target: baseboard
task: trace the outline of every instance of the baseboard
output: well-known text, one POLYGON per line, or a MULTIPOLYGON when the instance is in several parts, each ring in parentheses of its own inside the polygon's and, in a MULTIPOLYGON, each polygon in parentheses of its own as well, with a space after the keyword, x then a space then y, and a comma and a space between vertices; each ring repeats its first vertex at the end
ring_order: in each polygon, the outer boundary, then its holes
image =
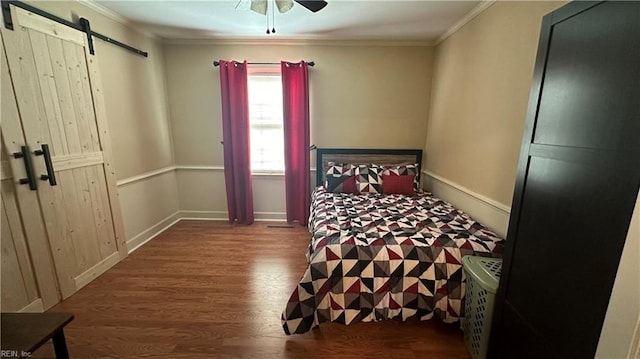
POLYGON ((181 220, 202 220, 223 221, 228 220, 227 211, 206 211, 184 210, 180 210, 179 215, 181 220))
POLYGON ((270 221, 281 222, 286 222, 286 213, 284 212, 255 212, 254 215, 255 221, 267 221, 272 222, 270 221))
POLYGON ((473 218, 487 227, 503 238, 506 237, 510 215, 510 207, 490 199, 454 182, 448 180, 429 171, 422 171, 425 177, 428 190, 438 197, 452 204, 468 214, 473 218))
POLYGON ((18 311, 18 312, 25 313, 40 313, 44 312, 44 305, 42 299, 39 298, 34 301, 18 311))
POLYGON ((126 242, 129 254, 130 254, 150 240, 152 239, 170 227, 181 219, 180 211, 176 211, 170 215, 150 227, 144 231, 138 234, 126 242))
POLYGON ((76 290, 79 290, 112 267, 120 261, 120 254, 117 252, 115 252, 109 256, 84 272, 73 279, 75 280, 76 290))
MULTIPOLYGON (((228 215, 226 211, 202 211, 182 210, 175 212, 132 238, 126 242, 129 254, 130 254, 161 233, 181 220, 199 220, 224 221, 228 221, 228 215)), ((283 212, 254 212, 255 221, 267 221, 282 222, 286 221, 286 214, 283 212)))
MULTIPOLYGON (((180 210, 180 219, 187 220, 203 220, 224 221, 228 221, 228 212, 224 211, 204 211, 180 210)), ((286 212, 254 212, 254 220, 259 222, 260 221, 286 222, 286 212)))

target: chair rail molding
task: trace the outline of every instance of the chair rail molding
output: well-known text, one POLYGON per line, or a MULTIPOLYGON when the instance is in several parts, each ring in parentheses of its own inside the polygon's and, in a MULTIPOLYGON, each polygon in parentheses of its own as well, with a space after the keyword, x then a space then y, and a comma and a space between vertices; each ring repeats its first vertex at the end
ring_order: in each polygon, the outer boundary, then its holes
POLYGON ((428 170, 423 170, 422 172, 426 181, 427 188, 438 197, 453 204, 456 207, 462 210, 478 221, 492 230, 502 237, 506 237, 511 208, 510 207, 471 190, 459 184, 442 177, 428 170))

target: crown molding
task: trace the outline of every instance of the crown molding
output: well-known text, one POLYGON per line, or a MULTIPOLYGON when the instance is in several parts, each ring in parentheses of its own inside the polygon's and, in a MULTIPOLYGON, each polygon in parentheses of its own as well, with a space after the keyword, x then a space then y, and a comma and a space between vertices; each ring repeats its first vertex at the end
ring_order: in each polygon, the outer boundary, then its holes
POLYGON ((497 0, 483 0, 462 18, 448 29, 434 42, 434 46, 439 44, 451 36, 484 11, 493 5, 497 0))
POLYGON ((406 46, 409 47, 430 47, 435 45, 434 40, 418 40, 396 39, 331 39, 309 38, 284 38, 272 39, 250 38, 237 38, 233 39, 227 38, 223 39, 207 38, 200 39, 188 38, 163 38, 163 44, 172 45, 211 45, 260 46, 351 46, 365 46, 369 47, 373 46, 390 47, 406 46))
POLYGON ((272 38, 245 37, 227 38, 168 38, 159 36, 137 26, 130 20, 98 3, 94 0, 74 0, 95 11, 152 39, 159 40, 168 45, 218 45, 273 46, 279 45, 284 46, 368 46, 394 47, 398 46, 417 47, 423 46, 428 47, 436 46, 451 36, 484 11, 493 5, 498 0, 483 0, 456 23, 450 27, 439 37, 435 40, 427 39, 409 39, 405 38, 389 39, 353 38, 331 39, 316 37, 294 37, 272 38))
POLYGON ((160 37, 143 29, 142 29, 133 22, 125 17, 106 7, 98 3, 94 0, 75 0, 75 1, 96 12, 141 34, 152 39, 156 40, 160 40, 160 37))
POLYGON ((130 25, 130 21, 124 17, 113 11, 107 8, 93 0, 76 0, 76 1, 93 10, 115 21, 124 25, 130 25))

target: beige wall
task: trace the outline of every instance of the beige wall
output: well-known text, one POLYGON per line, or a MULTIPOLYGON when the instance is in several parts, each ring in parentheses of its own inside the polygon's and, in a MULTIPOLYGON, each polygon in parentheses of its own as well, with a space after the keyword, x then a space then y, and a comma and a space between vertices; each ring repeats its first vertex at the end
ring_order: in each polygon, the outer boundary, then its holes
MULTIPOLYGON (((98 39, 94 39, 95 55, 100 67, 117 179, 122 180, 173 165, 173 155, 166 97, 165 78, 162 50, 162 44, 159 40, 138 32, 133 28, 95 11, 76 1, 28 1, 29 4, 68 20, 75 21, 80 17, 85 17, 90 21, 92 30, 148 52, 150 57, 146 58, 134 54, 98 39)), ((177 204, 175 179, 173 184, 159 185, 149 179, 139 181, 125 189, 119 188, 126 236, 128 241, 137 235, 144 229, 150 227, 178 210, 177 204)))
MULTIPOLYGON (((247 60, 251 62, 276 62, 282 60, 297 61, 302 59, 315 61, 317 65, 310 69, 311 142, 319 147, 385 148, 423 148, 426 135, 426 122, 431 78, 432 48, 427 46, 382 46, 364 43, 356 44, 334 43, 311 45, 253 45, 190 43, 167 43, 164 48, 167 77, 167 83, 176 162, 178 166, 214 166, 218 169, 197 170, 178 170, 178 182, 180 190, 180 209, 187 211, 226 211, 223 176, 219 167, 223 165, 219 70, 211 65, 213 60, 224 59, 247 60), (194 187, 202 190, 197 193, 192 193, 194 187)), ((256 212, 280 215, 284 210, 284 186, 282 177, 254 177, 254 204, 256 212)))
MULTIPOLYGON (((147 238, 137 238, 143 233, 158 223, 162 223, 168 217, 173 216, 177 212, 179 207, 176 175, 174 171, 170 171, 165 173, 142 180, 120 185, 118 189, 119 190, 122 213, 126 223, 125 230, 125 234, 128 242, 134 241, 128 244, 128 248, 130 249, 144 241, 147 238)), ((177 218, 173 218, 170 222, 177 218)), ((151 235, 155 233, 148 233, 151 235)))
MULTIPOLYGON (((639 358, 631 352, 634 342, 634 334, 640 337, 640 194, 637 201, 622 255, 607 312, 596 354, 596 359, 623 358, 639 358)), ((636 343, 640 339, 636 338, 636 343)))
POLYGON ((560 6, 563 2, 497 2, 437 46, 435 51, 433 84, 426 150, 427 154, 426 169, 474 192, 505 205, 511 205, 517 165, 542 16, 560 6))

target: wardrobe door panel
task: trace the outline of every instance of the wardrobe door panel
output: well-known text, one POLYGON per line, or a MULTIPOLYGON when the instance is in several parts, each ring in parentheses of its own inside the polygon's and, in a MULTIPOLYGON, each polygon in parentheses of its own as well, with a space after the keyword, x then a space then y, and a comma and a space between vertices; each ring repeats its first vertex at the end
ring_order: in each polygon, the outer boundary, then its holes
POLYGON ((636 58, 638 50, 638 35, 640 26, 633 17, 636 10, 625 4, 613 2, 562 21, 554 25, 553 38, 549 46, 544 86, 540 95, 538 115, 533 143, 562 146, 613 150, 639 148, 640 143, 634 135, 640 131, 640 121, 627 121, 638 113, 638 77, 640 73, 636 58), (614 47, 609 39, 615 39, 614 47), (631 14, 620 15, 626 12, 631 14))

